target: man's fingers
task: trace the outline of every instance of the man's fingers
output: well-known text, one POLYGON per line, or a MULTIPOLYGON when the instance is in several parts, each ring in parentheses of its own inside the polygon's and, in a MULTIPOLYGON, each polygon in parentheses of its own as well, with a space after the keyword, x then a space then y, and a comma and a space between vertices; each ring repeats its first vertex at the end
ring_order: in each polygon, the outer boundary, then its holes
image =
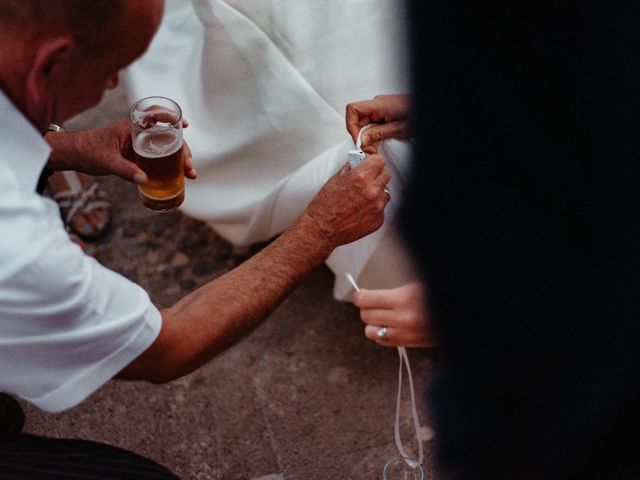
POLYGON ((184 172, 186 177, 192 179, 197 179, 197 173, 193 165, 192 153, 190 148, 187 142, 184 142, 183 147, 183 152, 184 172))
POLYGON ((142 185, 147 182, 148 178, 144 171, 139 168, 136 164, 128 160, 121 158, 111 163, 111 169, 113 174, 125 180, 129 181, 138 185, 142 185))
MULTIPOLYGON (((138 185, 144 185, 148 180, 148 178, 144 171, 138 167, 135 163, 124 158, 120 157, 115 161, 111 163, 111 169, 113 174, 138 185)), ((191 150, 187 144, 185 143, 183 147, 184 173, 187 178, 193 179, 197 178, 197 172, 193 167, 191 150)))
POLYGON ((391 178, 391 174, 388 169, 384 168, 383 168, 376 178, 374 183, 384 188, 387 186, 391 178))
POLYGON ((370 155, 365 158, 355 170, 358 170, 364 174, 371 177, 371 179, 376 179, 380 174, 383 170, 385 165, 385 159, 381 156, 376 154, 374 155, 370 155))
POLYGON ((362 149, 365 153, 370 155, 377 154, 378 152, 377 148, 375 146, 371 145, 370 146, 364 147, 362 149))
POLYGON ((410 137, 410 130, 408 121, 403 120, 372 126, 366 130, 361 137, 362 145, 364 147, 374 144, 381 141, 393 138, 398 139, 405 139, 410 137))
POLYGON ((158 105, 152 105, 146 109, 140 123, 143 128, 147 128, 152 126, 159 122, 164 123, 168 123, 175 124, 180 119, 183 127, 186 120, 182 119, 179 113, 158 105))

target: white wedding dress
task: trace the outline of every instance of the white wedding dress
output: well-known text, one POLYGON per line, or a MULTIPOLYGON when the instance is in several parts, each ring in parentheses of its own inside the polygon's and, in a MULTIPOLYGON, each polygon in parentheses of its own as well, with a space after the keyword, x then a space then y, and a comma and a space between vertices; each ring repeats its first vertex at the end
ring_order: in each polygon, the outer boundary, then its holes
MULTIPOLYGON (((132 100, 151 95, 169 96, 179 103, 191 125, 183 133, 191 147, 199 179, 188 183, 183 210, 186 214, 209 223, 216 232, 238 247, 270 239, 292 225, 321 186, 347 161, 347 151, 355 147, 345 128, 344 114, 346 103, 371 98, 378 94, 408 92, 402 0, 168 0, 163 23, 148 52, 125 72, 125 82, 132 100)), ((391 227, 409 167, 408 142, 390 141, 380 146, 394 175, 390 187, 393 198, 387 207, 385 224, 379 231, 352 244, 338 248, 326 262, 336 275, 334 297, 345 300, 352 293, 343 272, 351 272, 363 288, 387 288, 403 284, 414 275, 391 227)))

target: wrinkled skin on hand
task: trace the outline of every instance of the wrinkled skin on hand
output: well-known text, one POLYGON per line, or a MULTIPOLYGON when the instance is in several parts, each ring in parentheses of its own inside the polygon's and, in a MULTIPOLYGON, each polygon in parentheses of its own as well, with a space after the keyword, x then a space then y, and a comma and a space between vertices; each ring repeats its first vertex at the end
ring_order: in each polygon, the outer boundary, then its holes
MULTIPOLYGON (((110 175, 116 175, 126 180, 140 185, 145 183, 147 179, 146 174, 133 162, 133 151, 128 120, 125 118, 104 127, 75 133, 62 132, 58 133, 48 133, 45 137, 53 149, 48 165, 55 170, 73 170, 95 176, 110 175)), ((195 179, 197 175, 193 167, 191 150, 185 141, 183 150, 185 177, 195 179)), ((186 128, 189 124, 185 121, 182 126, 186 128)))
POLYGON ((385 160, 379 155, 368 156, 358 167, 351 169, 348 163, 327 182, 310 203, 303 215, 310 217, 332 249, 340 245, 350 243, 378 229, 384 221, 384 209, 389 199, 384 190, 390 179, 390 173, 384 168, 385 160))

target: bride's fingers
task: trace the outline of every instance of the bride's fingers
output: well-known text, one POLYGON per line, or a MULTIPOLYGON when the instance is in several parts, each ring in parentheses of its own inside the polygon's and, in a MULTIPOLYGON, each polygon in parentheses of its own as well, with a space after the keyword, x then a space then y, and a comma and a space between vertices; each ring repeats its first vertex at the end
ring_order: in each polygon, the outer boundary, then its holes
POLYGON ((378 326, 391 326, 395 327, 398 323, 394 317, 393 312, 389 310, 379 309, 362 309, 360 313, 361 318, 364 323, 375 327, 378 326))
POLYGON ((367 325, 365 328, 365 336, 369 339, 383 346, 401 346, 403 341, 397 329, 390 327, 382 327, 367 325))

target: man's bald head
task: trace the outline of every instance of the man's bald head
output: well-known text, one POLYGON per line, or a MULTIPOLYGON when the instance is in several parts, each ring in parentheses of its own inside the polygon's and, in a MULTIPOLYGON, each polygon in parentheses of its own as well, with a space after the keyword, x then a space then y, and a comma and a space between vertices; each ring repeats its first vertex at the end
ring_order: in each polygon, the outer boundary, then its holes
POLYGON ((113 32, 112 28, 116 25, 124 13, 127 0, 1 0, 0 5, 0 28, 11 34, 13 38, 69 33, 73 35, 77 43, 88 55, 99 54, 109 43, 106 37, 113 32))
POLYGON ((0 0, 0 88, 38 129, 44 129, 50 122, 58 123, 96 104, 106 90, 117 85, 119 71, 139 57, 147 48, 161 21, 164 0, 0 0))

